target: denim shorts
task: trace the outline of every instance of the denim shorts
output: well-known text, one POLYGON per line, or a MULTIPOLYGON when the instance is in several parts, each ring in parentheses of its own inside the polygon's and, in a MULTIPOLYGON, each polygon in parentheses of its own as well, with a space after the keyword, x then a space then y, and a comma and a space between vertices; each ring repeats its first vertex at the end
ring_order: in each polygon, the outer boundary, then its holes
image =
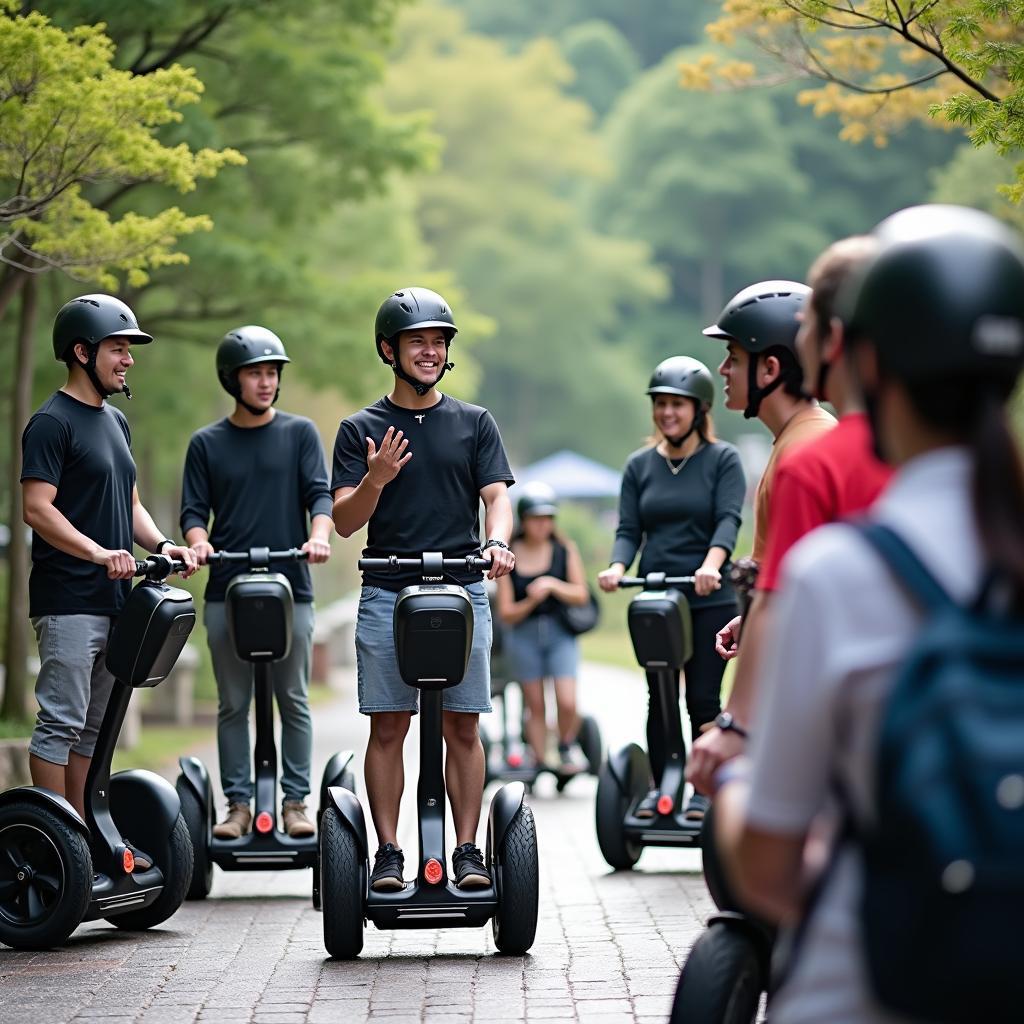
MULTIPOLYGON (((359 709, 362 714, 417 710, 419 691, 402 681, 396 656, 393 629, 393 616, 398 594, 378 587, 364 586, 361 590, 355 630, 359 709)), ((480 714, 491 712, 489 659, 492 636, 490 609, 483 582, 468 585, 464 588, 469 594, 474 608, 474 625, 472 649, 465 676, 459 684, 443 690, 443 708, 449 711, 480 714)))
POLYGON ((529 617, 507 630, 505 640, 510 658, 510 666, 517 681, 526 682, 548 678, 576 677, 578 670, 578 647, 576 637, 567 630, 554 615, 540 614, 529 617))
POLYGON ((67 765, 70 751, 85 757, 93 756, 99 727, 106 709, 114 679, 104 665, 112 619, 107 616, 75 614, 42 616, 31 619, 38 641, 40 668, 36 681, 35 692, 39 710, 29 749, 31 753, 52 764, 67 765))

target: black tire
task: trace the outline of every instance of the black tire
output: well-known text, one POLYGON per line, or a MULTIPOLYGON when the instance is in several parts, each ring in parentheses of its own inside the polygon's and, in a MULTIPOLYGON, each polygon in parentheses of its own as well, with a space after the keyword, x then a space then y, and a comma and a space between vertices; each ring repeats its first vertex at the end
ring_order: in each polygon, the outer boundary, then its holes
POLYGON ((597 721, 591 716, 583 716, 577 740, 589 766, 589 773, 595 776, 599 774, 603 760, 603 746, 601 734, 597 721))
POLYGON ((358 956, 363 946, 364 899, 367 866, 359 851, 355 837, 342 821, 334 806, 325 809, 322 819, 319 843, 319 855, 321 875, 324 942, 328 954, 335 959, 352 959, 358 956))
POLYGON ((491 922, 495 945, 500 952, 507 955, 524 955, 532 946, 536 935, 539 899, 539 865, 536 832, 532 811, 528 806, 522 805, 506 831, 497 864, 491 857, 492 850, 488 849, 488 857, 495 882, 498 906, 491 922))
POLYGON ((738 928, 714 922, 695 943, 686 961, 678 983, 669 1024, 700 1021, 706 1024, 754 1024, 764 983, 757 948, 753 939, 738 928))
POLYGON ((213 870, 213 862, 209 855, 209 828, 208 815, 189 784, 180 776, 176 786, 181 806, 181 815, 185 822, 193 848, 193 867, 191 881, 185 896, 186 900, 202 900, 208 896, 212 888, 213 870))
POLYGON ((624 829, 624 819, 630 803, 630 796, 623 793, 607 761, 600 771, 597 790, 595 810, 597 839, 601 852, 607 863, 615 870, 631 870, 639 859, 643 848, 640 844, 627 840, 624 829))
POLYGON ((0 943, 19 949, 40 950, 62 945, 80 924, 90 902, 93 870, 89 845, 83 833, 56 811, 27 801, 19 801, 0 808, 0 943), (27 881, 17 878, 25 864, 33 871, 27 881))
POLYGON ((183 816, 179 813, 172 830, 163 862, 157 863, 164 875, 164 884, 155 902, 139 910, 108 917, 108 921, 119 929, 131 931, 145 930, 162 923, 173 915, 185 900, 193 875, 193 850, 188 828, 183 816))

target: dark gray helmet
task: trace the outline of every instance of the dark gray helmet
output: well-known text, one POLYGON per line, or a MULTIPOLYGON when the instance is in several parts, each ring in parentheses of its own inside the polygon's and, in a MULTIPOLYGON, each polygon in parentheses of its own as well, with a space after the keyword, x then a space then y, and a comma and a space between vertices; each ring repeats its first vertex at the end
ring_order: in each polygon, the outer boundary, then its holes
POLYGON ((651 377, 646 395, 669 394, 683 396, 696 400, 705 412, 713 405, 715 392, 713 376, 707 366, 695 358, 684 356, 675 356, 667 359, 658 364, 651 377))
POLYGON ((808 286, 799 282, 784 280, 769 280, 752 285, 742 290, 727 303, 716 322, 703 330, 703 336, 735 342, 755 356, 773 347, 783 347, 795 353, 795 341, 798 328, 797 316, 811 291, 808 286))
POLYGON ((990 215, 965 207, 930 205, 905 209, 886 219, 874 230, 882 248, 839 294, 839 314, 851 339, 868 338, 877 348, 884 367, 902 378, 969 376, 1002 380, 1018 375, 1024 367, 1024 243, 1019 235, 990 215))
POLYGON ((101 341, 108 337, 118 336, 129 337, 134 344, 152 343, 153 337, 140 329, 135 315, 128 305, 113 296, 98 293, 80 296, 68 301, 58 312, 54 322, 52 335, 54 355, 58 361, 66 362, 71 347, 80 341, 90 346, 98 346, 101 341))
POLYGON ((555 491, 547 484, 541 481, 532 481, 525 484, 517 503, 517 515, 520 521, 529 516, 555 516, 558 511, 558 503, 555 491))
POLYGON ((219 381, 226 391, 234 397, 238 397, 237 371, 243 367, 265 362, 284 364, 290 362, 281 339, 273 332, 261 326, 251 325, 233 329, 226 334, 218 347, 216 355, 216 368, 219 381))
POLYGON ((391 340, 403 331, 416 328, 437 327, 443 330, 449 344, 457 331, 452 312, 446 300, 436 292, 420 287, 407 287, 394 293, 383 302, 376 315, 374 332, 378 354, 382 360, 390 365, 390 361, 385 356, 380 344, 382 340, 391 340))

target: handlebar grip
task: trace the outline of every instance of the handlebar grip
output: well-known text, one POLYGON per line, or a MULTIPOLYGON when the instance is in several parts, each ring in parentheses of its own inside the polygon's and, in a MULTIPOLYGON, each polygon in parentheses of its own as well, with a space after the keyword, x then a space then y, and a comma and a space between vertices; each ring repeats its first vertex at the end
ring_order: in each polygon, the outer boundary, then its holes
POLYGON ((186 567, 185 562, 177 559, 172 559, 162 555, 154 555, 142 560, 136 560, 136 567, 133 577, 139 577, 146 576, 158 569, 163 570, 164 567, 169 566, 164 576, 183 571, 186 567))
MULTIPOLYGON (((253 559, 253 551, 217 551, 208 556, 207 563, 250 563, 253 559)), ((268 551, 265 557, 267 561, 300 561, 307 560, 309 556, 308 552, 294 547, 286 550, 274 551, 268 551)))
MULTIPOLYGON (((619 588, 652 586, 658 588, 685 585, 692 585, 695 581, 695 576, 684 576, 670 577, 666 576, 653 580, 648 577, 629 577, 623 576, 618 583, 619 588)), ((649 575, 657 577, 658 573, 649 575)))

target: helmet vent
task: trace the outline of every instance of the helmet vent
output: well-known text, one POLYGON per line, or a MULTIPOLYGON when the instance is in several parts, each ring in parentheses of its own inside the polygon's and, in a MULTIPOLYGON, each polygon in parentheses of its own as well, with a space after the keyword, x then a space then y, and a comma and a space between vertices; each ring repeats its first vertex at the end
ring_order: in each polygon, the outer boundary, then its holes
POLYGON ((81 298, 77 301, 90 304, 97 308, 100 308, 100 303, 93 299, 81 298))
POLYGON ((400 305, 401 309, 407 313, 412 313, 410 306, 403 301, 400 305))
POLYGON ((759 297, 754 297, 741 304, 738 308, 742 309, 754 304, 759 301, 759 297))
POLYGON ((404 297, 404 293, 403 291, 399 291, 399 292, 394 293, 395 297, 404 297))
POLYGON ((119 314, 121 320, 125 322, 128 322, 128 318, 125 314, 121 313, 122 314, 119 314))

